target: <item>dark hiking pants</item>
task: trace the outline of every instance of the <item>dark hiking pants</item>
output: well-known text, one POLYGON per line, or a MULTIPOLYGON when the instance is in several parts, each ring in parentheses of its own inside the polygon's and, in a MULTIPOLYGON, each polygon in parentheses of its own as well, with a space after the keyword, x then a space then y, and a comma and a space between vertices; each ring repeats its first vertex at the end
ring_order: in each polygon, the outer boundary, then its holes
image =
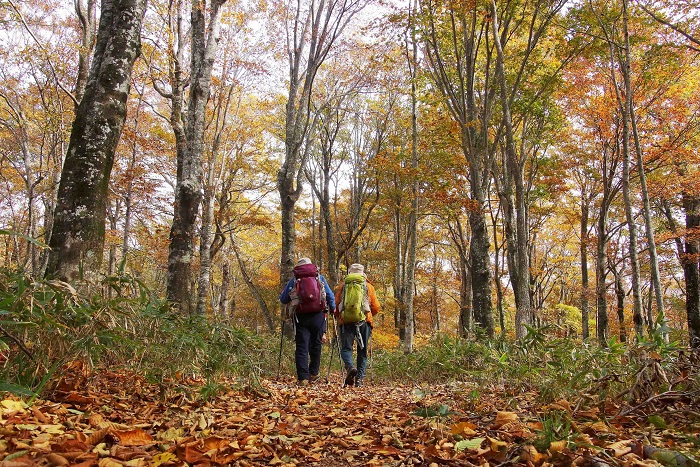
POLYGON ((320 371, 320 365, 322 345, 322 337, 326 329, 326 323, 323 311, 318 313, 297 314, 295 318, 296 323, 295 344, 296 342, 295 359, 298 380, 309 380, 310 375, 318 376, 320 371))

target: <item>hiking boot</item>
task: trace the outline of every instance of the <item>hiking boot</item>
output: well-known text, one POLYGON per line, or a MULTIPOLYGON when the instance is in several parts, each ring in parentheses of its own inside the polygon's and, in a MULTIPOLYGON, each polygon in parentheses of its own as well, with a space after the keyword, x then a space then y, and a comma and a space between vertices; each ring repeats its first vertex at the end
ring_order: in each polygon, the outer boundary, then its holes
POLYGON ((355 382, 355 386, 358 387, 364 386, 363 385, 363 378, 357 378, 355 382))
POLYGON ((298 382, 298 386, 303 387, 309 386, 309 380, 299 380, 298 382))
POLYGON ((319 375, 310 375, 309 382, 309 384, 313 384, 314 383, 319 379, 319 375))
POLYGON ((357 374, 357 369, 353 367, 349 369, 347 375, 345 379, 345 386, 351 386, 355 385, 355 378, 357 374))

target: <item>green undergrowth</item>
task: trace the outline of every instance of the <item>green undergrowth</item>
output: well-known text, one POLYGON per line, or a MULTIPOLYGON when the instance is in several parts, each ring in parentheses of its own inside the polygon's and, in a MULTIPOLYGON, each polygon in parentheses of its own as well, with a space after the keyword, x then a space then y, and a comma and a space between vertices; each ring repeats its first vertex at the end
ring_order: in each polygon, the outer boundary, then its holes
MULTIPOLYGON (((11 271, 0 271, 0 390, 31 396, 51 391, 66 364, 76 361, 86 362, 90 367, 133 371, 158 384, 167 385, 189 376, 203 383, 198 395, 206 400, 233 384, 259 385, 261 379, 294 378, 294 341, 270 334, 259 335, 210 317, 184 316, 174 312, 135 278, 124 275, 108 277, 101 284, 77 290, 64 282, 39 280, 11 271)), ((439 334, 409 355, 400 350, 372 349, 366 378, 373 383, 436 384, 458 382, 471 383, 469 398, 477 401, 481 392, 496 389, 505 396, 531 391, 543 405, 560 399, 575 400, 587 399, 592 404, 611 398, 639 400, 671 389, 697 395, 700 384, 696 356, 657 335, 632 345, 611 341, 607 347, 568 338, 557 338, 554 328, 530 329, 527 337, 516 343, 508 340, 464 339, 439 334)), ((341 367, 336 348, 332 342, 324 346, 320 377, 341 381, 341 367)))

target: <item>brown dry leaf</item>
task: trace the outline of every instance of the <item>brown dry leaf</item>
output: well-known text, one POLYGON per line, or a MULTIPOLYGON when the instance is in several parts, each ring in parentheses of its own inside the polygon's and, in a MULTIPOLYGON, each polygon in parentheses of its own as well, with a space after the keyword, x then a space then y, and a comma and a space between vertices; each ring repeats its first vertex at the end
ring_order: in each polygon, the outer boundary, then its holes
POLYGON ((487 436, 487 440, 489 441, 491 451, 498 453, 502 453, 506 451, 507 449, 508 444, 507 443, 500 440, 488 437, 487 436))
POLYGON ((191 443, 185 446, 178 446, 177 450, 177 454, 179 458, 191 464, 197 463, 204 459, 204 454, 197 448, 196 443, 191 443))
POLYGON ((591 418, 597 418, 599 415, 600 411, 598 407, 594 407, 589 409, 580 411, 577 412, 577 415, 582 417, 591 418))
POLYGON ((48 424, 50 423, 50 419, 39 410, 36 406, 32 406, 31 409, 34 416, 37 420, 43 424, 48 424))
POLYGON ((101 467, 123 467, 123 464, 110 458, 102 458, 98 460, 98 466, 101 467))
POLYGON ((513 412, 499 411, 497 414, 493 424, 496 429, 508 423, 514 422, 518 422, 519 418, 517 414, 513 412))
POLYGON ((203 448, 204 452, 216 449, 222 449, 229 446, 230 442, 229 439, 213 436, 203 440, 203 448))
POLYGON ((634 440, 623 440, 611 444, 607 446, 607 449, 611 449, 614 453, 614 457, 621 457, 626 454, 630 453, 632 451, 632 447, 630 445, 634 440))
POLYGON ((140 429, 133 429, 135 430, 119 431, 112 431, 111 434, 117 437, 122 445, 127 446, 142 446, 151 444, 155 441, 151 435, 140 429))
POLYGON ((451 430, 452 435, 459 435, 463 437, 470 437, 476 434, 475 428, 478 427, 472 423, 468 422, 461 422, 456 424, 452 425, 451 430))
POLYGON ((611 431, 609 426, 603 422, 599 421, 597 422, 585 425, 588 428, 595 431, 596 432, 603 433, 607 433, 611 431))
POLYGON ((560 452, 564 450, 567 446, 568 442, 564 440, 560 440, 558 441, 554 441, 550 443, 550 446, 548 450, 552 453, 560 452))
POLYGON ((84 396, 72 390, 63 400, 69 402, 79 404, 90 404, 94 403, 94 399, 91 397, 84 396))
POLYGON ((54 453, 49 453, 46 457, 47 461, 49 462, 51 466, 56 467, 65 466, 70 464, 70 462, 64 457, 58 454, 54 453))
POLYGON ((538 452, 534 446, 530 445, 523 446, 521 453, 521 458, 525 461, 534 464, 538 464, 542 459, 546 457, 546 456, 538 452))
POLYGON ((568 412, 571 412, 571 407, 570 403, 566 400, 562 399, 552 404, 550 404, 549 408, 553 410, 560 410, 568 412))
POLYGON ((102 441, 109 431, 111 429, 107 428, 103 428, 92 433, 85 441, 88 444, 94 446, 98 444, 102 441))
POLYGON ((96 428, 104 428, 105 421, 101 414, 92 414, 88 419, 88 423, 91 427, 96 428))
POLYGON ((0 467, 23 467, 32 466, 35 464, 30 460, 25 461, 19 460, 14 460, 8 461, 2 460, 4 461, 0 461, 0 467))

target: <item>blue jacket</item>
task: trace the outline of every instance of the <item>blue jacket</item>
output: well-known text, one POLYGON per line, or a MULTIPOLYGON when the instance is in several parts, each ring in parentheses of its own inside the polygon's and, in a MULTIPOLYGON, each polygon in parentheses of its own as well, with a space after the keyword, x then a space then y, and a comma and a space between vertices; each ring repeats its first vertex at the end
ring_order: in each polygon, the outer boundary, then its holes
MULTIPOLYGON (((335 310, 335 298, 333 293, 331 289, 323 275, 319 274, 320 280, 324 287, 326 293, 326 297, 327 309, 331 311, 335 310)), ((280 296, 280 301, 283 305, 288 303, 292 300, 289 295, 292 289, 295 285, 295 279, 293 278, 289 280, 280 296)))

